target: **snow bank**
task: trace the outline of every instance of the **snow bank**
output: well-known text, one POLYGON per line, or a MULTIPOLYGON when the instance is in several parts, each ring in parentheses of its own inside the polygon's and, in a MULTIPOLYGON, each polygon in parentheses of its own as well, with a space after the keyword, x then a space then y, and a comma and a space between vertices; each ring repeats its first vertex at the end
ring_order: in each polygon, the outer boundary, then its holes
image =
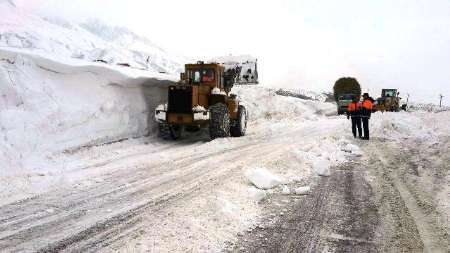
POLYGON ((258 188, 261 189, 270 189, 275 187, 281 184, 283 180, 279 177, 273 174, 266 169, 262 168, 254 168, 252 169, 248 169, 245 173, 246 178, 254 185, 258 188))
POLYGON ((410 103, 408 106, 408 111, 413 112, 425 111, 428 112, 439 112, 450 111, 450 107, 446 106, 441 106, 433 104, 428 104, 414 103, 410 103))
POLYGON ((267 120, 274 121, 297 119, 301 121, 316 120, 324 116, 336 114, 336 108, 334 103, 326 103, 319 101, 305 100, 293 97, 288 97, 277 95, 275 90, 267 88, 263 86, 234 86, 232 92, 238 95, 248 109, 249 115, 249 120, 258 123, 263 123, 267 120))
POLYGON ((0 167, 9 169, 2 170, 2 174, 7 174, 33 170, 44 171, 55 154, 67 150, 72 150, 82 146, 111 142, 126 138, 142 136, 151 133, 155 128, 153 117, 153 110, 160 103, 165 102, 166 87, 173 82, 165 79, 169 77, 136 70, 119 68, 109 68, 99 64, 87 64, 80 61, 57 62, 36 55, 4 50, 0 50, 0 109, 0 167))
MULTIPOLYGON (((308 91, 301 89, 291 90, 293 89, 281 89, 281 88, 276 91, 276 94, 284 96, 294 97, 307 100, 314 100, 324 102, 326 102, 329 96, 328 94, 314 92, 312 91, 308 91)), ((334 100, 335 99, 331 100, 334 101, 334 100)))
POLYGON ((371 127, 373 136, 392 139, 399 140, 413 136, 417 139, 420 139, 424 141, 429 141, 433 142, 438 141, 437 136, 442 135, 449 135, 450 131, 448 127, 450 123, 449 119, 450 111, 437 112, 418 111, 414 112, 383 113, 374 113, 371 120, 371 127))

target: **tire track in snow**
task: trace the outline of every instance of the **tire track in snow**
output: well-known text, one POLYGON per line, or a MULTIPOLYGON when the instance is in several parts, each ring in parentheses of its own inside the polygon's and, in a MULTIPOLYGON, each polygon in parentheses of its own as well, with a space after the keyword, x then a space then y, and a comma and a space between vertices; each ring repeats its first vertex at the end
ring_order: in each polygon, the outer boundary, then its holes
POLYGON ((126 220, 131 220, 140 213, 149 211, 159 203, 182 197, 186 193, 208 187, 208 184, 198 186, 202 182, 214 181, 214 179, 223 177, 234 168, 226 167, 218 172, 219 166, 207 166, 203 169, 198 169, 213 160, 224 162, 223 160, 238 160, 242 158, 242 153, 252 154, 251 159, 258 159, 260 155, 278 154, 281 150, 274 152, 275 144, 268 141, 264 144, 257 141, 238 146, 235 150, 231 149, 227 151, 227 156, 223 157, 224 149, 208 154, 199 154, 193 157, 185 156, 174 161, 172 166, 161 164, 150 167, 159 171, 147 173, 149 168, 145 166, 136 170, 117 174, 105 179, 106 183, 85 190, 51 193, 9 205, 0 209, 0 213, 12 215, 0 227, 0 249, 7 250, 23 250, 30 249, 34 250, 55 251, 63 250, 71 245, 117 225, 126 220), (125 205, 137 202, 143 202, 133 208, 124 210, 113 216, 104 210, 117 205, 116 201, 131 197, 131 201, 119 203, 125 205), (115 187, 113 180, 118 180, 117 186, 132 182, 128 189, 115 187), (49 206, 57 207, 52 214, 46 211, 49 206), (254 155, 254 150, 258 150, 258 154, 254 155), (63 199, 63 205, 57 203, 63 199), (157 195, 157 191, 165 194, 157 195), (17 211, 22 214, 17 216, 17 211), (48 242, 51 246, 45 246, 48 242))

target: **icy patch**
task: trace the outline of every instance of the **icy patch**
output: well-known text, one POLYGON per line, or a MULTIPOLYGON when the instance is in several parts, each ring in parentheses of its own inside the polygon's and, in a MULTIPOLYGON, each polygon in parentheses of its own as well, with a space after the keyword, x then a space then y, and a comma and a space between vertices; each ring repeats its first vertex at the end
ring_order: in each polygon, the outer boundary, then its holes
POLYGON ((261 189, 271 189, 281 184, 283 180, 279 177, 273 174, 267 170, 262 168, 256 168, 254 169, 248 169, 245 173, 246 178, 254 185, 258 188, 261 189))

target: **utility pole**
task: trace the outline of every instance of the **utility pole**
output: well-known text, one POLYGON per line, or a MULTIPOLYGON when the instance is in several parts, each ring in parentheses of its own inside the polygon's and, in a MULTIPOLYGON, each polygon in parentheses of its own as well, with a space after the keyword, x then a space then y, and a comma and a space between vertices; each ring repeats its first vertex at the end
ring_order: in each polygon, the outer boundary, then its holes
POLYGON ((442 94, 438 95, 440 96, 440 107, 442 107, 442 100, 444 96, 442 94))

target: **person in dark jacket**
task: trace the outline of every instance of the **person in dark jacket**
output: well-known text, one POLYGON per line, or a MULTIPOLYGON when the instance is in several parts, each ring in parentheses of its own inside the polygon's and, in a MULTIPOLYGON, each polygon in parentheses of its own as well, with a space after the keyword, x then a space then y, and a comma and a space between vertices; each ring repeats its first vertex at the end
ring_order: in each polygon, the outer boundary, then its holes
POLYGON ((348 106, 347 115, 347 119, 350 119, 351 116, 352 127, 352 131, 354 138, 357 138, 357 133, 360 138, 362 138, 361 117, 361 104, 359 96, 355 96, 352 101, 348 106))
POLYGON ((363 98, 361 112, 362 123, 364 131, 364 137, 361 139, 369 140, 370 136, 369 129, 369 122, 373 108, 373 103, 371 99, 370 98, 368 93, 364 93, 363 96, 363 98))

